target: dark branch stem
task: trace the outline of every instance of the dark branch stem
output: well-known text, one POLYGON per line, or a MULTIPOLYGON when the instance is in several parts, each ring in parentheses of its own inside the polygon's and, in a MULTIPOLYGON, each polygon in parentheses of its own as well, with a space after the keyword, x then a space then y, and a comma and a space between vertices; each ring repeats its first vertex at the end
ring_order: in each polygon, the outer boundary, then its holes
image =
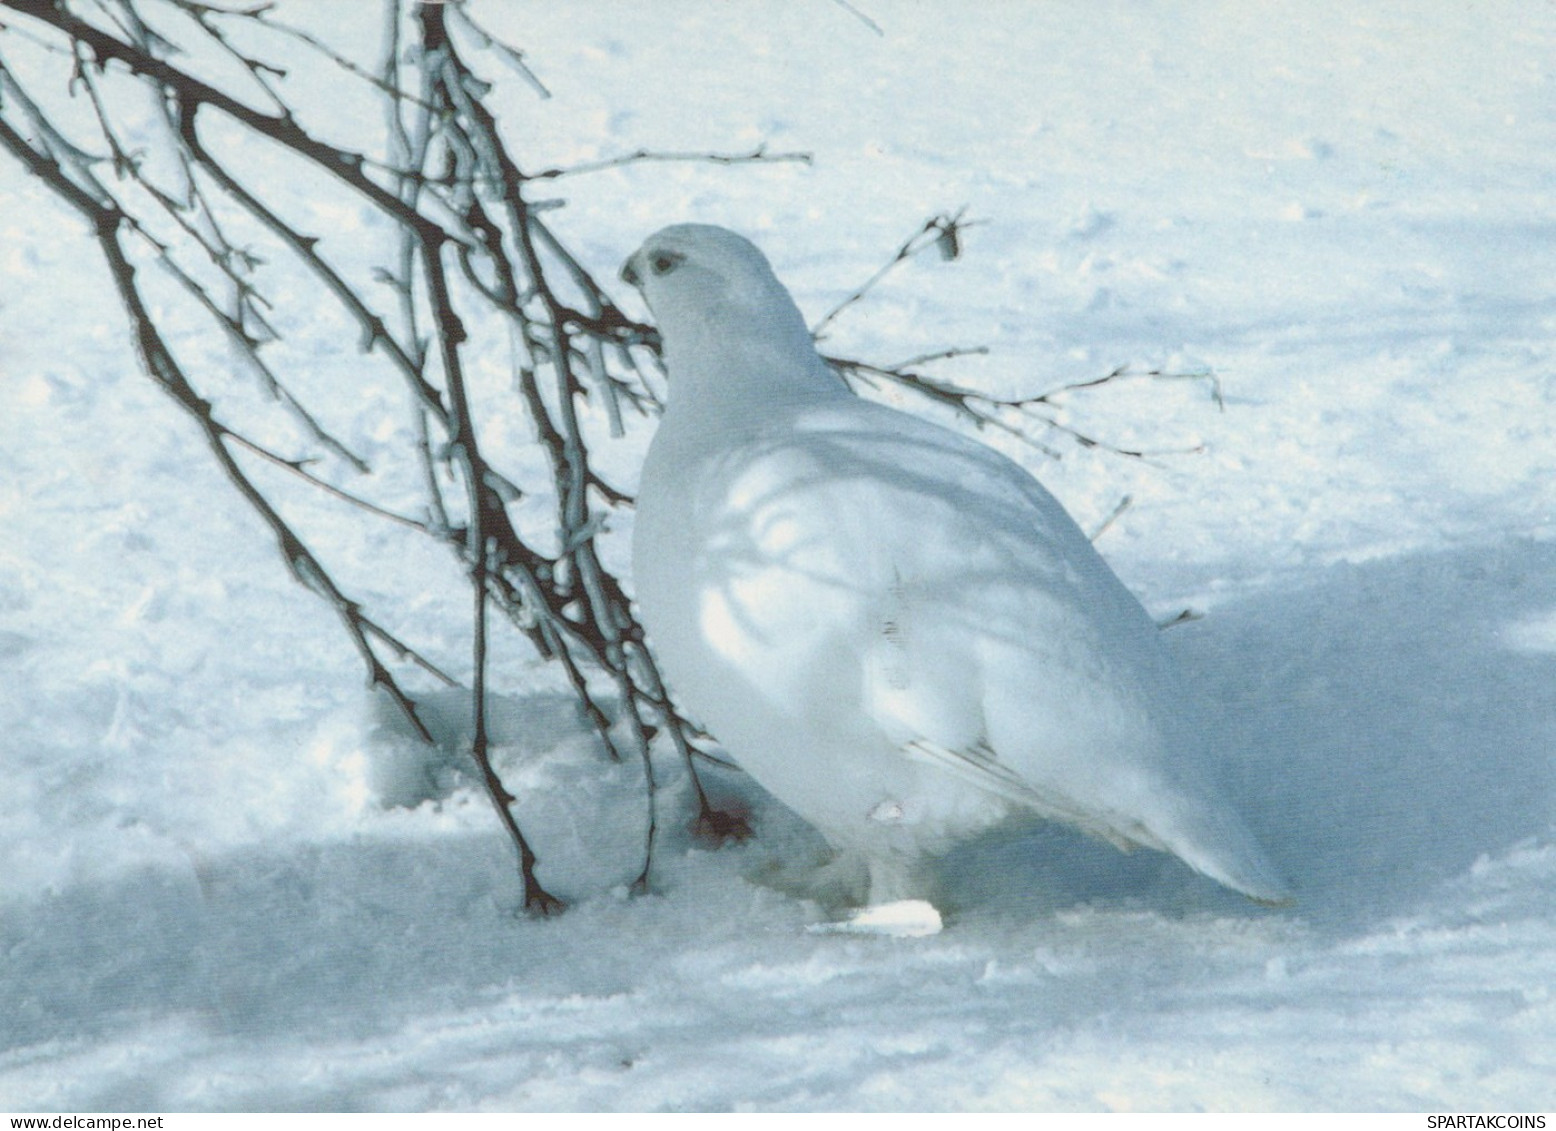
POLYGON ((747 152, 731 154, 656 151, 641 149, 620 156, 572 166, 551 168, 525 175, 527 180, 534 181, 553 179, 596 172, 629 165, 652 162, 691 162, 724 165, 759 163, 787 163, 812 164, 813 156, 808 152, 794 151, 773 153, 768 151, 765 145, 759 145, 747 152))

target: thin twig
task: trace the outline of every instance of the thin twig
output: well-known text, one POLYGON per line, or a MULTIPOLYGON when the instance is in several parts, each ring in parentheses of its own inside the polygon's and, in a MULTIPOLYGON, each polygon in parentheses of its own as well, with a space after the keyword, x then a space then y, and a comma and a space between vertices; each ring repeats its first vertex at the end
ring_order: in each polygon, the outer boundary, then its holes
POLYGON ((228 436, 238 445, 269 462, 284 469, 323 491, 366 512, 424 533, 432 533, 429 524, 389 510, 339 488, 308 471, 303 460, 290 459, 271 451, 229 428, 224 428, 228 436))
POLYGON ((885 33, 882 27, 875 21, 847 0, 832 0, 835 4, 857 19, 877 35, 884 38, 885 33))
POLYGON ((642 149, 621 156, 565 167, 554 167, 526 175, 526 179, 532 181, 547 180, 596 172, 645 162, 688 162, 724 165, 755 163, 798 163, 808 165, 813 163, 813 154, 801 151, 769 153, 764 143, 747 152, 731 154, 696 152, 673 152, 642 149))
POLYGON ((1098 541, 1107 530, 1111 528, 1118 519, 1133 503, 1133 496, 1125 494, 1104 519, 1089 535, 1089 540, 1094 543, 1098 541))
MULTIPOLYGON (((561 910, 563 904, 541 886, 535 874, 536 856, 512 815, 513 798, 492 767, 485 748, 485 668, 487 579, 499 548, 519 542, 504 508, 487 479, 486 462, 480 451, 464 377, 464 361, 460 350, 468 335, 453 303, 441 256, 444 233, 428 224, 417 229, 421 242, 420 251, 453 428, 450 447, 461 467, 466 490, 475 621, 476 686, 473 694, 476 728, 472 751, 479 766, 488 794, 518 851, 525 909, 543 916, 561 910)), ((423 48, 433 70, 450 51, 440 5, 423 5, 418 12, 423 48)))
POLYGON ((954 213, 937 215, 925 221, 922 227, 906 240, 889 260, 862 284, 825 314, 811 329, 811 335, 818 340, 823 337, 827 328, 849 307, 863 299, 876 285, 902 263, 928 247, 937 245, 951 250, 945 254, 952 258, 958 253, 961 230, 970 225, 961 219, 966 211, 965 206, 954 213))
POLYGON ((430 743, 431 736, 410 698, 374 652, 358 605, 339 590, 323 566, 237 464, 226 445, 230 432, 213 417, 210 404, 198 395, 156 325, 141 296, 133 267, 120 240, 127 218, 116 206, 104 206, 70 180, 55 162, 33 148, 0 117, 0 143, 76 209, 91 226, 131 324, 140 359, 148 374, 197 423, 225 475, 271 530, 294 578, 332 604, 367 667, 370 685, 383 687, 418 733, 430 743))
POLYGON ((477 41, 481 47, 491 50, 527 82, 540 98, 548 99, 552 96, 550 91, 528 65, 523 53, 491 35, 471 17, 464 4, 455 3, 448 5, 456 19, 477 41))

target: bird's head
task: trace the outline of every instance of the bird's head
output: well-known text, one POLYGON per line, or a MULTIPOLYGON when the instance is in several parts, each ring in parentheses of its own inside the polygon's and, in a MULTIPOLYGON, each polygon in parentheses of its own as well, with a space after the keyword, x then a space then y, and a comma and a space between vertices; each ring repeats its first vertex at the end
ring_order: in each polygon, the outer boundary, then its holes
POLYGON ((668 371, 673 388, 672 413, 694 402, 715 415, 759 413, 780 402, 803 401, 846 391, 840 380, 817 355, 805 319, 761 252, 743 236, 713 225, 683 224, 664 228, 649 238, 625 263, 620 276, 642 293, 658 324, 668 371))
POLYGON ((718 226, 682 223, 662 229, 649 238, 624 264, 620 277, 640 291, 654 315, 670 352, 675 352, 678 338, 700 338, 712 326, 745 334, 803 342, 808 348, 810 339, 802 316, 761 251, 746 238, 718 226))

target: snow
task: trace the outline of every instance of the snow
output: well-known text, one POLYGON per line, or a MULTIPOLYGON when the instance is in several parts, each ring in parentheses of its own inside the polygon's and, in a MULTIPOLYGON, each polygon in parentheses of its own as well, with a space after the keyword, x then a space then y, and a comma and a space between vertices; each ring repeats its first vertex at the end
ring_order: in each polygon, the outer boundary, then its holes
MULTIPOLYGON (((542 879, 575 905, 557 920, 522 919, 509 848, 455 759, 427 761, 363 693, 358 660, 329 613, 290 581, 264 529, 224 482, 183 415, 136 371, 118 306, 80 222, 7 160, 0 160, 0 365, 0 1107, 12 1111, 311 1109, 1542 1109, 1556 1108, 1556 781, 1556 311, 1550 198, 1556 179, 1556 11, 1547 5, 1098 3, 960 8, 873 1, 879 37, 839 5, 811 1, 728 16, 703 4, 479 7, 521 47, 554 96, 543 102, 511 75, 493 93, 517 149, 536 168, 636 150, 808 150, 814 161, 745 168, 649 163, 557 182, 559 232, 604 279, 648 232, 677 219, 724 224, 755 236, 812 319, 843 298, 931 214, 967 205, 973 219, 961 260, 916 259, 831 327, 828 349, 884 361, 956 344, 991 347, 938 372, 1009 393, 1098 376, 1121 364, 1217 375, 1225 411, 1201 382, 1132 381, 1066 397, 1068 423, 1115 445, 1205 451, 1133 461, 1068 445, 1057 463, 1002 439, 1090 529, 1132 498, 1097 546, 1154 613, 1204 612, 1165 637, 1245 751, 1225 784, 1299 894, 1292 909, 1259 910, 1153 853, 1125 857, 1054 829, 959 857, 965 900, 933 938, 857 937, 808 930, 824 912, 784 891, 780 871, 817 854, 816 838, 734 776, 715 784, 752 807, 756 841, 714 852, 669 829, 652 895, 628 898, 642 814, 634 768, 605 763, 543 666, 505 656, 498 752, 543 856, 542 879)), ((451 562, 314 502, 294 504, 356 593, 421 592, 409 630, 454 657, 468 613, 451 562)), ((298 327, 330 415, 370 446, 391 405, 355 393, 351 335, 330 343, 321 316, 298 327)), ((366 263, 376 232, 302 182, 292 205, 366 263)), ((330 40, 376 52, 377 15, 330 40)), ((343 8, 294 0, 287 10, 326 26, 343 8)), ((610 461, 633 468, 649 435, 637 427, 610 461)), ((20 69, 27 51, 0 34, 0 52, 20 69)))

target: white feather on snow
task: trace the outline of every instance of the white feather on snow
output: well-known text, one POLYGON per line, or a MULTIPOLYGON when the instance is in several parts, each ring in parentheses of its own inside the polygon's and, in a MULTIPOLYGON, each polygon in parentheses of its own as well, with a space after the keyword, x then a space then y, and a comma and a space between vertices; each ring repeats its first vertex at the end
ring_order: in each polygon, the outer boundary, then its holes
MULTIPOLYGON (((699 5, 614 11, 609 28, 581 28, 576 12, 526 9, 514 32, 557 95, 507 118, 534 166, 648 147, 812 149, 814 168, 640 167, 571 180, 563 230, 603 275, 647 230, 687 217, 785 236, 778 269, 813 316, 844 295, 931 211, 966 203, 984 220, 959 264, 911 266, 834 329, 840 351, 886 359, 950 343, 994 346, 971 378, 1023 391, 1133 362, 1220 373, 1229 405, 1218 416, 1194 387, 1143 386, 1071 402, 1086 427, 1123 443, 1206 442, 1206 455, 1137 465, 1074 453, 1042 477, 1088 527, 1128 492, 1136 501, 1099 547, 1152 610, 1207 609, 1165 641, 1248 759, 1224 786, 1303 895, 1295 910, 1260 912, 1153 855, 1126 857, 1057 829, 958 855, 969 907, 933 939, 870 938, 806 932, 822 912, 745 876, 818 850, 805 828, 763 806, 755 845, 711 854, 669 836, 657 895, 633 901, 608 894, 633 873, 632 777, 603 767, 538 674, 510 668, 521 730, 505 732, 504 761, 521 780, 548 882, 581 902, 557 922, 515 920, 513 867, 484 802, 434 765, 419 809, 373 805, 374 767, 396 741, 364 707, 350 646, 299 589, 170 406, 135 373, 116 308, 80 226, 10 164, 0 164, 0 518, 0 901, 0 1108, 50 1110, 264 1108, 1546 1108, 1556 1074, 1556 849, 1551 843, 1556 694, 1549 626, 1556 611, 1556 346, 1548 201, 1556 166, 1551 9, 1511 3, 1427 15, 1406 3, 1074 8, 1037 22, 879 1, 881 40, 826 3, 728 22, 699 5)), ((443 592, 448 566, 339 529, 327 548, 362 577, 393 569, 443 592)), ((417 637, 456 645, 464 601, 418 610, 417 637)))

